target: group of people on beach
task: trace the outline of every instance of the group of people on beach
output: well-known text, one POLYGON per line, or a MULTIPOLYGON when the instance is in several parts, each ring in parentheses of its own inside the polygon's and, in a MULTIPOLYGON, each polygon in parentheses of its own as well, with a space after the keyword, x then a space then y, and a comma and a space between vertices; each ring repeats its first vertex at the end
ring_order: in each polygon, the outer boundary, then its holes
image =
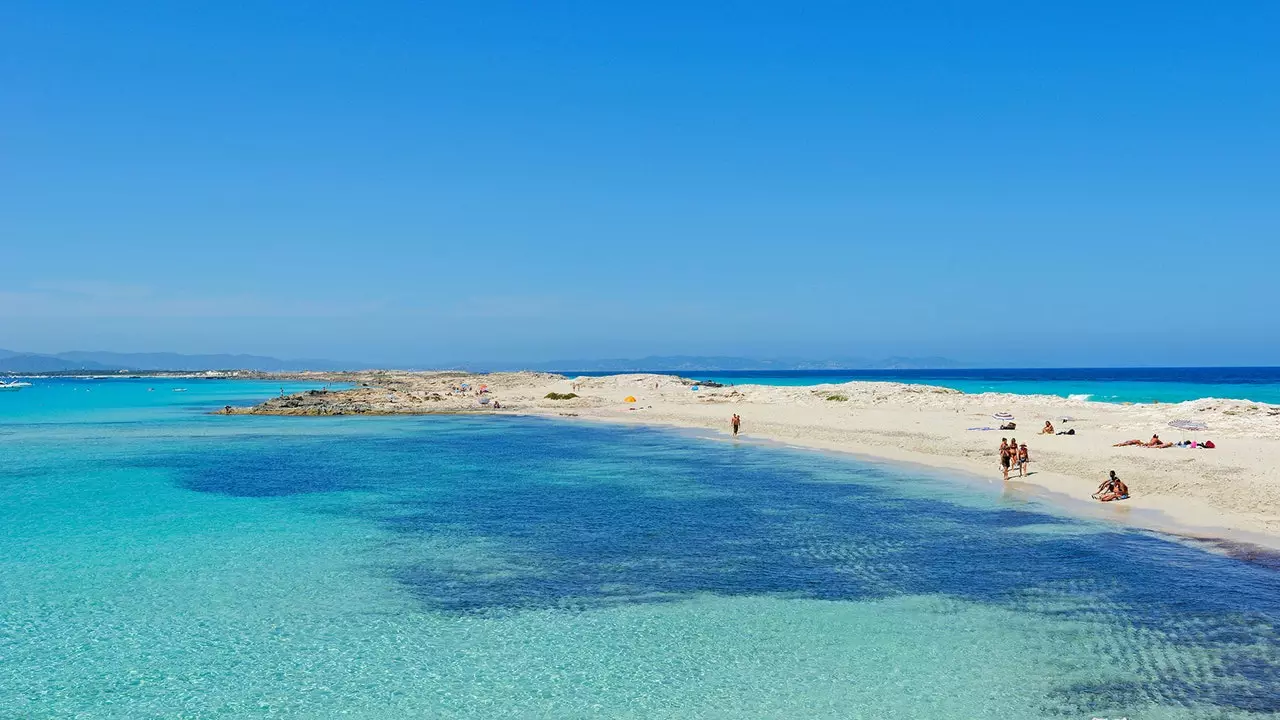
POLYGON ((1002 438, 999 452, 1004 481, 1008 481, 1011 467, 1016 465, 1020 473, 1020 477, 1025 477, 1030 459, 1028 447, 1025 443, 1019 444, 1015 437, 1011 442, 1008 438, 1002 438))
MULTIPOLYGON (((1019 444, 1016 438, 1011 440, 1002 437, 999 451, 1000 463, 1004 480, 1008 481, 1011 468, 1016 466, 1020 473, 1020 477, 1025 477, 1030 458, 1026 443, 1019 444)), ((1107 480, 1102 483, 1092 497, 1103 502, 1129 499, 1129 490, 1112 469, 1107 480)), ((1116 447, 1135 445, 1146 447, 1172 447, 1173 443, 1163 443, 1156 434, 1150 442, 1135 440, 1117 444, 1116 447)), ((1056 431, 1051 421, 1046 421, 1040 435, 1058 435, 1067 433, 1056 431)))
POLYGON ((1198 448, 1213 449, 1217 446, 1211 441, 1200 442, 1188 440, 1184 440, 1177 443, 1162 441, 1157 433, 1153 435, 1150 441, 1144 441, 1136 439, 1114 444, 1113 447, 1117 447, 1136 446, 1150 448, 1162 449, 1174 447, 1185 448, 1198 448))

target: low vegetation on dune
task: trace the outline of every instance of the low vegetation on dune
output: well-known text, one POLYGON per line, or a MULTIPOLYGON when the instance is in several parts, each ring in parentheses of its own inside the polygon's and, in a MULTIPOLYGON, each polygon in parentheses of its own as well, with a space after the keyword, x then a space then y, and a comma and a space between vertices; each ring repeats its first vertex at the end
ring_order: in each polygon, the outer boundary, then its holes
POLYGON ((555 400, 567 400, 579 397, 576 393, 565 393, 549 392, 545 397, 546 399, 555 400))

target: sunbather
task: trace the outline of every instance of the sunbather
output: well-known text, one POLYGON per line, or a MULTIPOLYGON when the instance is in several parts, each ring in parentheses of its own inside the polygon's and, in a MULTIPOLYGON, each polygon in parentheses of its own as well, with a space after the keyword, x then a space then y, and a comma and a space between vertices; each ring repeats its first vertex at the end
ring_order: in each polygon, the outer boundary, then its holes
POLYGON ((1054 435, 1055 433, 1054 427, 1050 421, 1046 421, 1045 425, 1040 434, 1050 435, 1054 435))
POLYGON ((1136 446, 1150 447, 1167 446, 1169 445, 1164 445, 1157 434, 1153 434, 1152 439, 1146 442, 1136 439, 1115 444, 1113 447, 1136 446))

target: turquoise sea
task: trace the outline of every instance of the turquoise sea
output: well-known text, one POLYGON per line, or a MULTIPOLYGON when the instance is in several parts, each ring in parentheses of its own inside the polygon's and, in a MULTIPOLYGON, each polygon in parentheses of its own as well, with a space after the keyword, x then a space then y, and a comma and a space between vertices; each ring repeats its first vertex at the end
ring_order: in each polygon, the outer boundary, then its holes
MULTIPOLYGON (((1174 403, 1205 398, 1248 400, 1263 403, 1280 404, 1280 367, 1205 367, 1175 368, 1050 368, 1016 369, 723 371, 656 371, 726 384, 753 384, 799 386, 856 381, 888 381, 949 387, 968 393, 988 392, 1053 395, 1104 402, 1174 403)), ((566 374, 604 375, 609 373, 598 372, 576 373, 569 370, 566 374)))
POLYGON ((1147 532, 1071 517, 1013 490, 907 468, 661 430, 503 417, 285 418, 212 415, 209 410, 271 397, 280 387, 253 381, 63 380, 0 395, 0 718, 958 718, 1259 718, 1280 716, 1280 569, 1267 557, 1242 560, 1147 532))

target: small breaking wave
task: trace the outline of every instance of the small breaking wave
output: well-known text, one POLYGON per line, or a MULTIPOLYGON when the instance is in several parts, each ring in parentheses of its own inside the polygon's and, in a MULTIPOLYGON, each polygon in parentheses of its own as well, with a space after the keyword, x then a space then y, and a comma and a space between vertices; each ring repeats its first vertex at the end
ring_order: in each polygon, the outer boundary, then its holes
POLYGON ((1071 400, 1075 400, 1086 401, 1092 399, 1092 394, 1070 394, 1066 397, 1071 400))

